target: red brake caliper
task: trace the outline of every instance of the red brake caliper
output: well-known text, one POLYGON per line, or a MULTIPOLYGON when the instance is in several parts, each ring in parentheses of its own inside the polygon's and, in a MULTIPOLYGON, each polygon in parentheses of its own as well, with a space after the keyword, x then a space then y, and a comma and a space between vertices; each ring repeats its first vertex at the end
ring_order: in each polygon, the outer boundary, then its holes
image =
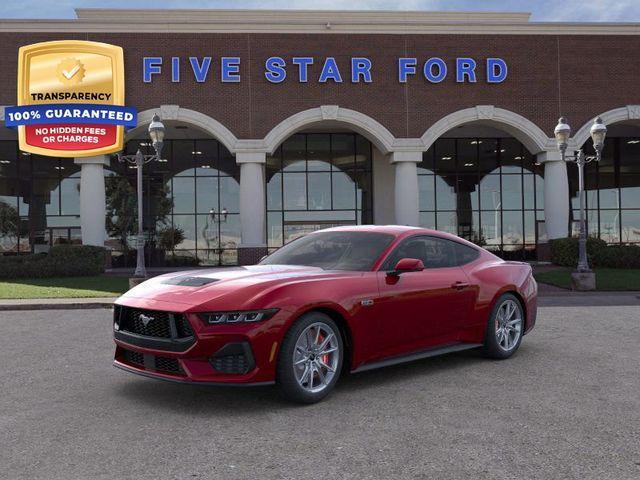
MULTIPOLYGON (((328 365, 329 359, 329 354, 326 354, 321 357, 321 358, 324 363, 328 365)), ((319 336, 319 344, 321 345, 324 340, 325 337, 321 334, 319 336)))

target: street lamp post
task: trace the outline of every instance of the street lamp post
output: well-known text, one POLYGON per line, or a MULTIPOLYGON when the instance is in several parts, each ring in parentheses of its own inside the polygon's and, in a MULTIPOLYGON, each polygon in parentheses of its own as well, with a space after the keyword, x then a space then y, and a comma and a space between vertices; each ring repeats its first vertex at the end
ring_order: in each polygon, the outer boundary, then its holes
POLYGON ((148 131, 155 153, 151 155, 144 155, 139 148, 135 155, 123 155, 118 153, 117 157, 120 162, 126 162, 136 166, 137 174, 137 193, 138 215, 138 228, 136 241, 137 257, 136 270, 134 276, 143 278, 147 276, 146 272, 144 252, 145 241, 143 231, 143 177, 142 175, 143 165, 151 161, 160 160, 165 132, 165 128, 159 116, 155 113, 149 126, 148 131))
MULTIPOLYGON (((600 117, 596 118, 590 130, 591 137, 596 155, 585 155, 582 149, 568 156, 566 152, 571 132, 571 128, 568 124, 566 119, 562 117, 555 128, 554 133, 563 161, 570 161, 576 163, 578 170, 579 196, 580 209, 579 230, 579 256, 576 274, 584 274, 593 275, 589 267, 586 247, 587 237, 585 211, 586 207, 584 184, 584 166, 593 161, 599 162, 600 161, 607 129, 600 117)), ((594 278, 592 283, 596 283, 594 278)))

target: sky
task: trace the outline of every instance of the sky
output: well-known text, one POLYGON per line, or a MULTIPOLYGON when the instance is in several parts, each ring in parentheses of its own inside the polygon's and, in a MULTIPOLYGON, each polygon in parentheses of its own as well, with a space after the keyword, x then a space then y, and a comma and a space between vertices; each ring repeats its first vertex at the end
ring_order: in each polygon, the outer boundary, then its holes
POLYGON ((532 21, 596 22, 640 22, 640 0, 397 0, 325 0, 321 2, 317 0, 20 0, 3 2, 0 18, 75 18, 74 8, 234 8, 259 9, 322 9, 381 10, 465 11, 512 11, 532 13, 532 21))

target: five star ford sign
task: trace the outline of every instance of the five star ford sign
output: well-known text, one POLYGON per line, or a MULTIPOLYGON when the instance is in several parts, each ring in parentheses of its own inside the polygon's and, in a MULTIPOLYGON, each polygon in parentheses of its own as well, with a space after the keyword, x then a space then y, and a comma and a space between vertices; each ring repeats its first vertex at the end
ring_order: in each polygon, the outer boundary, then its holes
POLYGON ((124 106, 124 65, 122 48, 104 43, 74 40, 38 43, 20 48, 18 68, 18 106, 5 108, 6 126, 19 128, 19 146, 22 151, 44 155, 63 157, 85 157, 122 151, 125 127, 135 127, 137 123, 136 109, 124 106))

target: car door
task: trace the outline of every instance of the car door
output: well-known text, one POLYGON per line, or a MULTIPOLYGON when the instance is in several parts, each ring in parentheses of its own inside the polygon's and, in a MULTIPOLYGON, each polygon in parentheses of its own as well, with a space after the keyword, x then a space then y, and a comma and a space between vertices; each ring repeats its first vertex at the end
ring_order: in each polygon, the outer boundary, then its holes
POLYGON ((378 273, 379 296, 376 305, 379 333, 379 346, 378 351, 381 357, 397 355, 438 345, 455 342, 466 320, 470 316, 476 294, 469 287, 469 281, 464 271, 457 264, 455 242, 436 236, 419 235, 407 238, 391 253, 378 273), (421 271, 403 273, 395 277, 388 274, 401 258, 417 258, 423 261, 425 269, 421 271))

